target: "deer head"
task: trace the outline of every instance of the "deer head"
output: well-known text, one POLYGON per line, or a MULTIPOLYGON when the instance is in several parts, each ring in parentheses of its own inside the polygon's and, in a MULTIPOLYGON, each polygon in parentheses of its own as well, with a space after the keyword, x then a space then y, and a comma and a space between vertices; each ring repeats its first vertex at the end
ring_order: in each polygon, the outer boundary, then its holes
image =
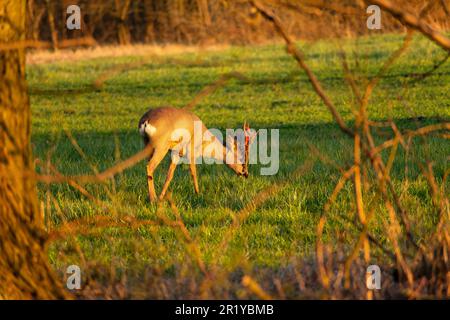
POLYGON ((234 140, 227 145, 233 145, 233 151, 234 159, 237 160, 234 165, 234 171, 240 176, 247 178, 249 174, 248 170, 249 162, 250 146, 254 141, 257 135, 257 132, 252 132, 247 122, 244 122, 243 129, 243 139, 240 139, 236 136, 227 138, 234 140))

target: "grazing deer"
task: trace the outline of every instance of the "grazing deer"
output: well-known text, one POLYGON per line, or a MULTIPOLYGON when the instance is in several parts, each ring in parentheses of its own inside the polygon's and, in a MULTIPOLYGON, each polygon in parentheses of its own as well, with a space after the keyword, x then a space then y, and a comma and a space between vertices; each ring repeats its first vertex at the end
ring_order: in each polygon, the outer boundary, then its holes
MULTIPOLYGON (((248 170, 249 146, 255 137, 245 136, 245 141, 244 150, 238 147, 238 141, 236 137, 232 138, 231 142, 228 136, 226 146, 214 135, 210 132, 196 115, 185 109, 180 109, 172 107, 159 107, 161 108, 151 109, 144 114, 139 122, 139 131, 144 140, 146 146, 151 145, 151 151, 147 166, 147 171, 148 189, 150 200, 153 202, 157 200, 154 184, 153 174, 156 168, 160 163, 168 152, 171 151, 171 159, 166 179, 159 197, 159 201, 163 199, 171 181, 177 165, 180 161, 181 157, 188 160, 195 191, 198 195, 199 191, 196 170, 196 159, 204 155, 204 150, 206 146, 215 152, 208 152, 208 157, 221 161, 227 160, 225 164, 239 176, 248 177, 248 170), (197 124, 200 128, 202 139, 198 139, 194 137, 194 128, 197 124), (180 136, 173 134, 177 132, 184 132, 188 134, 180 136), (203 137, 208 137, 209 142, 205 143, 203 137), (233 161, 228 161, 228 159, 233 159, 233 161)), ((244 133, 250 132, 248 126, 244 123, 244 133)))

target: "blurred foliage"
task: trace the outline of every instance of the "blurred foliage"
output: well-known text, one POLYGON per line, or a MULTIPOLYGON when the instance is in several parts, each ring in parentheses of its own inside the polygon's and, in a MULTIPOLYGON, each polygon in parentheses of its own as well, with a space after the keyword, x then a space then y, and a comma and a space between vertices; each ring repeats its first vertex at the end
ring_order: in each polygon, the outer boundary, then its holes
MULTIPOLYGON (((238 0, 234 1, 224 0, 107 0, 92 1, 87 0, 28 0, 28 39, 54 41, 84 36, 94 37, 99 43, 176 43, 191 44, 232 43, 237 44, 261 42, 276 37, 271 27, 250 5, 248 1, 238 0), (81 30, 70 31, 66 29, 67 7, 73 4, 80 5, 83 23, 81 30)), ((314 0, 266 0, 286 23, 288 31, 298 38, 306 39, 329 38, 388 32, 402 30, 402 26, 386 13, 382 14, 382 30, 368 30, 366 26, 366 7, 361 1, 347 0, 332 1, 314 0)), ((433 1, 425 16, 425 21, 439 29, 449 30, 448 1, 433 1)), ((408 11, 415 13, 422 9, 428 1, 422 0, 400 0, 395 3, 408 9, 408 11)))

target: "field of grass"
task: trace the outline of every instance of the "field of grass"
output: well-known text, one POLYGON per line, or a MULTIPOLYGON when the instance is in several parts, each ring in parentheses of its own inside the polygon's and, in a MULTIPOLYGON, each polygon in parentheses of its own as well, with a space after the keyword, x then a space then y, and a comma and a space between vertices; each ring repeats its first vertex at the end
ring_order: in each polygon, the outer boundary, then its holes
MULTIPOLYGON (((223 165, 203 165, 198 168, 200 195, 195 195, 187 165, 177 168, 170 190, 188 231, 200 250, 201 258, 206 265, 230 271, 242 270, 258 279, 259 270, 283 270, 294 260, 313 256, 316 237, 316 226, 325 204, 341 174, 338 169, 324 160, 328 159, 345 168, 352 163, 352 141, 342 134, 303 73, 280 44, 248 47, 233 47, 215 52, 174 54, 166 56, 131 56, 29 65, 27 72, 32 108, 32 141, 34 154, 44 165, 48 159, 62 174, 83 174, 103 170, 141 150, 143 145, 137 129, 139 118, 149 108, 165 105, 180 107, 186 104, 205 86, 229 71, 238 71, 251 79, 246 82, 234 81, 201 101, 194 110, 207 126, 221 129, 241 127, 245 119, 255 128, 280 128, 280 170, 275 176, 259 176, 259 164, 250 168, 251 176, 246 180, 236 176, 223 165), (220 245, 224 236, 230 229, 237 214, 261 191, 277 182, 289 179, 295 169, 308 159, 314 159, 312 167, 252 212, 232 236, 226 250, 220 245), (145 59, 143 66, 108 77, 101 89, 94 90, 91 85, 101 74, 115 67, 145 59), (68 137, 68 132, 86 155, 81 156, 68 137)), ((71 262, 84 267, 100 266, 109 270, 118 278, 125 271, 138 276, 149 268, 170 278, 188 265, 187 275, 199 273, 188 245, 173 227, 145 224, 138 227, 109 227, 54 241, 50 248, 51 263, 62 273, 71 262)), ((394 119, 401 130, 409 129, 450 119, 450 64, 449 60, 433 74, 422 81, 415 81, 411 74, 425 72, 446 56, 444 52, 418 35, 403 57, 396 62, 383 78, 373 94, 368 110, 371 119, 381 120, 394 119)), ((156 214, 156 207, 148 202, 144 161, 105 184, 85 186, 90 194, 106 202, 106 207, 96 204, 69 185, 38 185, 48 228, 53 231, 64 221, 75 222, 80 219, 106 215, 116 221, 160 221, 156 214)), ((428 140, 414 139, 408 157, 401 147, 392 170, 392 177, 422 242, 437 220, 425 178, 420 174, 420 164, 432 158, 438 183, 449 168, 450 142, 437 135, 428 140)), ((345 83, 337 47, 331 40, 303 44, 308 62, 345 119, 352 126, 354 103, 350 89, 345 83)), ((402 45, 402 36, 387 35, 345 41, 344 47, 359 85, 363 88, 365 77, 373 77, 391 53, 402 45)), ((356 230, 338 216, 354 219, 353 188, 348 184, 330 211, 325 234, 331 244, 349 245, 355 241, 356 230)), ((366 205, 378 213, 369 229, 385 243, 381 235, 384 213, 378 199, 371 197, 373 190, 365 190, 366 205)), ((156 186, 161 188, 168 164, 167 158, 156 172, 156 186)), ((380 138, 392 133, 383 129, 373 133, 380 138)), ((167 216, 174 220, 173 214, 166 210, 167 216)))

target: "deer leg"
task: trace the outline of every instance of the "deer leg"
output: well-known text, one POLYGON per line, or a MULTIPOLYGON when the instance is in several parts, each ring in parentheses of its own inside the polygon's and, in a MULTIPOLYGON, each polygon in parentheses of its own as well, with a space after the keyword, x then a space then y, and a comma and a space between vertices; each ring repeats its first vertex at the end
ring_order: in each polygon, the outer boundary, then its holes
POLYGON ((194 163, 190 163, 190 172, 193 180, 195 192, 197 194, 199 194, 199 188, 197 178, 196 164, 194 163))
POLYGON ((167 175, 163 188, 159 197, 159 201, 163 199, 171 181, 173 177, 174 173, 175 170, 178 163, 178 159, 174 159, 174 157, 172 157, 170 163, 167 175))
POLYGON ((149 197, 151 202, 155 202, 157 199, 156 193, 154 185, 154 181, 153 174, 156 168, 162 160, 166 154, 166 150, 159 149, 155 149, 152 155, 147 164, 147 175, 148 187, 149 197))
POLYGON ((195 145, 193 141, 188 151, 189 163, 190 170, 191 176, 193 180, 194 188, 196 194, 199 194, 199 188, 197 178, 196 164, 195 162, 196 158, 195 145))

